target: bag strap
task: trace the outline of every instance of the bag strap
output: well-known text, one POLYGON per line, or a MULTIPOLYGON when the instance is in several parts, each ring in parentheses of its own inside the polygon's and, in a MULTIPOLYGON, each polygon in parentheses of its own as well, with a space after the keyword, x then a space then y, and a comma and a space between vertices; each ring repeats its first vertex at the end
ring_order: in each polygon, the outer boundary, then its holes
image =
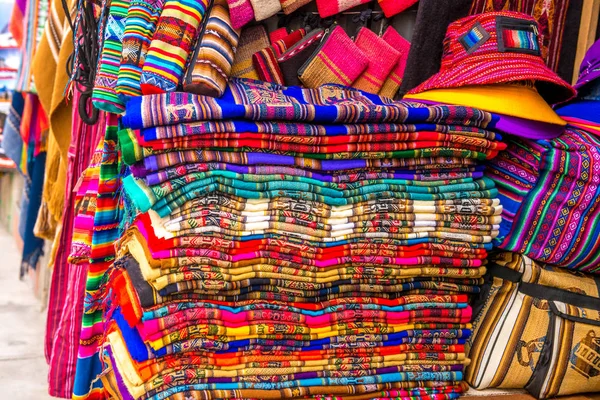
POLYGON ((537 284, 525 283, 521 283, 518 290, 522 293, 533 297, 543 299, 549 301, 557 301, 572 305, 577 307, 593 309, 600 309, 600 298, 593 297, 556 288, 537 284))
POLYGON ((387 18, 383 12, 374 16, 373 21, 374 22, 376 23, 381 21, 379 28, 378 36, 382 37, 384 33, 386 29, 394 24, 396 17, 396 15, 393 16, 389 18, 387 18))
POLYGON ((492 262, 488 264, 487 269, 488 273, 493 276, 515 283, 519 283, 522 277, 522 273, 519 272, 492 262))
POLYGON ((367 28, 368 24, 372 17, 374 12, 372 8, 369 7, 352 18, 352 22, 357 25, 355 33, 352 37, 353 42, 362 28, 367 28))
POLYGON ((488 264, 488 274, 495 277, 518 284, 518 291, 529 296, 550 301, 557 301, 566 303, 578 307, 594 309, 600 309, 600 298, 593 297, 549 286, 546 286, 535 283, 521 282, 522 273, 500 265, 495 263, 488 264))

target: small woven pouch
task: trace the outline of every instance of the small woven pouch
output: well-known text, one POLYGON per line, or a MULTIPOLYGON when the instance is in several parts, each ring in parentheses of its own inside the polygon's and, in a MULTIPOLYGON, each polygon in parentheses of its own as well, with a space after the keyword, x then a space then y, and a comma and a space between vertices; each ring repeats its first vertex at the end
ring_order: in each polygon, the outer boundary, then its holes
POLYGON ((293 46, 305 36, 306 31, 302 28, 291 33, 284 38, 278 41, 272 45, 256 53, 252 57, 253 65, 258 75, 260 80, 284 85, 283 77, 277 61, 277 58, 289 48, 293 46))
POLYGON ((391 18, 391 17, 400 13, 404 11, 416 3, 419 0, 378 0, 379 4, 387 18, 391 18))
POLYGON ((187 62, 194 49, 196 39, 202 28, 203 20, 208 9, 211 4, 210 0, 166 0, 143 65, 140 84, 143 95, 176 91, 183 79, 187 62), (180 10, 186 10, 185 14, 180 10))
POLYGON ((280 56, 290 48, 296 44, 303 39, 306 35, 306 30, 303 28, 294 31, 287 35, 283 38, 273 43, 272 47, 274 51, 277 58, 280 56))
POLYGON ((314 0, 279 0, 281 4, 282 9, 285 14, 288 15, 292 13, 307 4, 308 4, 314 0))
POLYGON ((396 65, 385 81, 383 86, 379 92, 380 96, 391 98, 395 97, 399 90, 402 82, 410 48, 410 43, 397 32, 394 28, 390 26, 381 38, 400 53, 400 57, 396 65))
POLYGON ((360 50, 352 40, 340 26, 335 26, 324 38, 321 45, 298 72, 300 81, 308 88, 315 88, 325 84, 340 84, 346 86, 350 86, 361 74, 367 67, 369 63, 367 56, 360 50))
POLYGON ((369 64, 367 68, 353 84, 354 88, 374 94, 378 94, 386 79, 397 64, 401 54, 396 50, 383 39, 369 29, 362 27, 356 38, 356 44, 368 58, 369 64))
POLYGON ((321 18, 326 18, 342 12, 354 7, 370 2, 372 0, 316 0, 318 10, 321 18))
POLYGON ((244 26, 255 19, 254 12, 250 0, 227 0, 229 8, 230 16, 233 29, 240 29, 244 26))
POLYGON ((184 91, 215 97, 221 97, 225 91, 232 67, 236 49, 238 45, 240 31, 232 27, 228 8, 226 0, 215 0, 202 35, 197 43, 197 47, 189 66, 184 81, 184 91))
POLYGON ((123 45, 116 89, 117 93, 125 98, 132 96, 139 96, 142 94, 140 84, 143 65, 157 25, 164 4, 164 0, 135 0, 130 2, 125 23, 122 40, 123 45))
POLYGON ((315 52, 321 43, 325 32, 323 29, 315 29, 307 34, 303 39, 290 48, 277 59, 285 86, 299 86, 302 84, 298 77, 298 71, 315 52))
POLYGON ((235 77, 253 79, 258 80, 259 78, 252 62, 252 55, 270 45, 268 34, 264 26, 260 25, 246 27, 240 35, 240 39, 232 68, 231 76, 235 77))
POLYGON ((276 14, 282 10, 281 4, 279 0, 249 0, 253 8, 256 21, 261 21, 266 19, 276 14))

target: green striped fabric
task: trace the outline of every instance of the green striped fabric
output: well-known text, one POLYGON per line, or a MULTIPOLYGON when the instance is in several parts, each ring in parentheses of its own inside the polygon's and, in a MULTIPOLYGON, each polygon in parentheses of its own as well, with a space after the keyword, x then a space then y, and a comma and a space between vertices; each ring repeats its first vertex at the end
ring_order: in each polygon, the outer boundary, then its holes
POLYGON ((97 108, 104 111, 119 114, 124 111, 124 104, 119 98, 116 92, 117 79, 119 71, 122 49, 122 43, 123 33, 129 5, 129 0, 112 0, 105 27, 104 42, 101 54, 99 67, 94 86, 92 97, 93 105, 97 108))
POLYGON ((123 41, 123 46, 116 90, 119 95, 126 96, 139 96, 142 94, 140 84, 142 69, 161 11, 164 4, 164 0, 132 0, 129 7, 124 28, 123 41))

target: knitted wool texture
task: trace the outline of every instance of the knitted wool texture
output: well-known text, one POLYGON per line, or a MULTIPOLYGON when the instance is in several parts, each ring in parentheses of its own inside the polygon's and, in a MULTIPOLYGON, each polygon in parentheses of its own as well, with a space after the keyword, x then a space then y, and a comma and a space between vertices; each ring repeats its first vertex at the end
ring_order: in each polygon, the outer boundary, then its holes
POLYGON ((132 0, 129 6, 123 36, 123 46, 116 90, 118 94, 125 96, 139 96, 142 94, 140 84, 142 69, 154 33, 156 29, 158 20, 164 4, 164 0, 132 0))
POLYGON ((250 2, 254 11, 254 14, 256 21, 261 21, 266 19, 276 14, 283 9, 279 0, 250 0, 250 2))
POLYGON ((232 76, 241 78, 245 78, 258 80, 259 77, 253 65, 252 60, 253 54, 269 46, 269 38, 265 27, 261 25, 256 25, 258 26, 249 27, 243 30, 242 32, 232 68, 232 76))
POLYGON ((281 5, 283 12, 287 15, 292 13, 301 7, 313 1, 314 0, 280 0, 281 5))
POLYGON ((148 94, 175 91, 181 82, 186 64, 205 13, 209 4, 209 0, 168 0, 161 15, 143 67, 141 82, 141 89, 144 94, 148 94))
POLYGON ((95 107, 108 112, 120 114, 124 109, 124 105, 117 95, 115 89, 116 87, 122 49, 122 41, 124 27, 129 5, 129 0, 113 0, 111 4, 105 27, 104 41, 92 96, 92 101, 95 107))
POLYGON ((369 59, 357 46, 341 27, 337 26, 331 33, 322 47, 313 57, 301 74, 299 78, 306 87, 311 88, 315 88, 328 83, 335 83, 350 86, 361 74, 367 67, 369 63, 369 59))
POLYGON ((386 17, 389 18, 402 12, 416 3, 419 0, 378 0, 379 4, 383 11, 386 17))
POLYGON ((385 81, 379 93, 379 95, 384 97, 393 98, 398 92, 402 83, 402 81, 410 48, 410 43, 405 39, 392 27, 389 27, 381 38, 400 53, 400 57, 396 65, 385 81))
POLYGON ((356 39, 356 44, 368 58, 369 64, 367 68, 353 85, 353 87, 367 92, 377 94, 383 86, 384 82, 392 70, 397 64, 400 58, 400 53, 383 39, 367 28, 362 28, 359 33, 356 39))
POLYGON ((229 8, 230 16, 233 29, 241 29, 245 25, 254 19, 254 12, 249 0, 227 0, 229 8))
POLYGON ((326 18, 333 15, 340 13, 354 7, 370 2, 372 0, 317 0, 317 5, 319 13, 322 18, 326 18))
POLYGON ((216 97, 223 96, 232 67, 239 38, 240 31, 232 27, 226 0, 216 0, 210 13, 204 34, 197 48, 193 59, 188 68, 184 89, 189 92, 216 97))

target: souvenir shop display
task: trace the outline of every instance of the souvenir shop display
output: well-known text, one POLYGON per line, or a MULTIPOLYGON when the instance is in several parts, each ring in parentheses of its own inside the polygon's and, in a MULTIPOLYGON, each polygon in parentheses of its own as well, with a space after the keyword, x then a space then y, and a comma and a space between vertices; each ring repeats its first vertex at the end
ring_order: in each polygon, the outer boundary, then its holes
POLYGON ((21 275, 37 266, 44 239, 51 240, 51 275, 45 345, 50 395, 77 400, 308 399, 393 399, 452 400, 473 389, 521 389, 538 398, 600 391, 599 369, 600 177, 600 41, 590 47, 574 87, 559 73, 570 1, 410 0, 122 0, 69 2, 40 0, 17 6, 12 24, 26 19, 27 30, 18 41, 25 61, 3 130, 2 146, 29 181, 21 220, 25 245, 21 275))
POLYGON ((123 179, 125 218, 133 218, 117 243, 117 259, 108 273, 108 298, 115 320, 108 340, 113 353, 103 353, 110 370, 104 380, 117 396, 192 396, 282 398, 300 395, 355 394, 384 391, 395 397, 396 393, 460 393, 464 357, 462 346, 469 335, 471 310, 463 300, 477 289, 489 245, 499 226, 501 209, 489 180, 482 179, 478 161, 492 157, 505 147, 498 134, 486 129, 493 121, 488 114, 461 108, 430 108, 366 98, 361 92, 334 87, 292 90, 274 85, 233 80, 221 101, 179 93, 129 100, 119 136, 123 160, 132 172, 123 179), (203 371, 198 377, 177 379, 169 371, 159 372, 168 358, 185 370, 203 371), (124 377, 124 370, 141 364, 157 365, 154 377, 124 377), (125 345, 131 361, 114 354, 125 345), (210 132, 223 131, 223 139, 209 139, 210 132), (361 139, 378 138, 377 143, 364 146, 361 139), (184 114, 176 111, 183 103, 189 105, 184 114), (234 356, 228 369, 219 365, 234 356), (270 116, 287 115, 284 121, 270 116), (202 356, 194 363, 189 356, 202 356), (389 118, 404 115, 403 121, 389 118))

